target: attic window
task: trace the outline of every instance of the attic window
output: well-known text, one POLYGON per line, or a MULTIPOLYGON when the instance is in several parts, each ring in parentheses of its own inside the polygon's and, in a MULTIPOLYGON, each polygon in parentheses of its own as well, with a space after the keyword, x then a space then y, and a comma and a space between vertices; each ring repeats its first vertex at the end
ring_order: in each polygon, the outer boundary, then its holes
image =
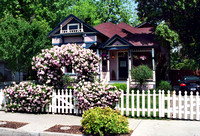
POLYGON ((79 28, 79 24, 78 23, 76 24, 68 24, 68 30, 80 29, 79 28))

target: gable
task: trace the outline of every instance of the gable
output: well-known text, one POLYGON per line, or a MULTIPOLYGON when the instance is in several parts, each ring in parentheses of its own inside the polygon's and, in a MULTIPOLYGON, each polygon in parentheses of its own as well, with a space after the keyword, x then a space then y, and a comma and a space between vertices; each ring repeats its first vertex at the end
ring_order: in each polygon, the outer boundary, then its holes
POLYGON ((72 14, 70 15, 57 25, 57 27, 52 30, 48 35, 50 37, 54 36, 55 35, 61 35, 65 34, 65 35, 77 33, 81 34, 88 33, 96 33, 100 35, 105 37, 105 35, 104 35, 86 23, 79 19, 73 15, 72 14))
POLYGON ((112 47, 121 49, 124 48, 129 48, 131 46, 132 48, 133 45, 129 43, 129 42, 117 35, 114 36, 106 42, 103 46, 103 48, 114 48, 112 47))

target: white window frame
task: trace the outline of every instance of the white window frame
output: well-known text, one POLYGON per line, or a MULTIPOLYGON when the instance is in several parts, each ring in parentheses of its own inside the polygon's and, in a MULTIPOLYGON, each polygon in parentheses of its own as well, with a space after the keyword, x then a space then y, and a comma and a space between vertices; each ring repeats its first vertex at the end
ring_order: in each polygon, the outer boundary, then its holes
POLYGON ((69 28, 70 26, 74 26, 74 25, 78 26, 77 29, 80 29, 79 23, 75 23, 71 24, 68 24, 67 27, 68 32, 70 29, 69 28))
POLYGON ((64 74, 75 75, 78 73, 75 73, 74 69, 72 69, 72 72, 66 72, 68 73, 65 72, 66 66, 64 66, 63 69, 62 69, 64 74))

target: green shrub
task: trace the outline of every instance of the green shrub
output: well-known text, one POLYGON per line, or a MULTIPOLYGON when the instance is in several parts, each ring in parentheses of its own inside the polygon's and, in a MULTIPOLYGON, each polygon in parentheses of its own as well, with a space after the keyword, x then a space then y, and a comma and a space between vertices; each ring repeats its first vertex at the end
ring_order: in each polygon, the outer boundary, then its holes
POLYGON ((129 133, 128 120, 126 117, 122 116, 120 112, 115 110, 110 109, 112 108, 107 107, 103 109, 99 107, 95 107, 97 108, 87 110, 83 115, 83 119, 81 121, 81 125, 83 126, 83 130, 85 134, 100 135, 100 136, 118 134, 122 134, 129 133))
POLYGON ((133 67, 131 71, 131 75, 133 79, 134 79, 140 83, 140 87, 142 87, 143 84, 147 79, 152 78, 152 71, 148 66, 144 65, 140 65, 137 67, 133 67))
POLYGON ((125 94, 127 90, 127 85, 124 83, 115 83, 110 85, 115 86, 116 86, 118 90, 121 89, 124 91, 125 94))
POLYGON ((161 90, 165 90, 166 91, 171 90, 171 86, 169 82, 165 81, 161 81, 159 84, 158 88, 156 89, 161 90))
POLYGON ((76 80, 73 78, 68 74, 67 74, 62 77, 63 81, 63 85, 64 87, 71 86, 71 82, 72 83, 76 80))

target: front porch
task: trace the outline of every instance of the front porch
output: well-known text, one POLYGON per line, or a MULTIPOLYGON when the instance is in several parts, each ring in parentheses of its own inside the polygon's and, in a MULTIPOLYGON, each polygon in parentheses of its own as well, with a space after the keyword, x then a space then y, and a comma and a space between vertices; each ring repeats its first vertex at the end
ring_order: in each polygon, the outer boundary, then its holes
POLYGON ((136 86, 140 84, 133 79, 131 79, 131 68, 135 66, 138 66, 142 64, 148 65, 153 71, 153 75, 151 79, 147 80, 149 81, 144 84, 148 87, 146 88, 150 89, 155 88, 156 79, 155 72, 154 52, 154 48, 151 48, 147 49, 116 49, 104 50, 100 51, 99 55, 101 56, 100 69, 100 78, 103 82, 104 84, 122 83, 127 83, 127 80, 131 81, 130 82, 130 87, 135 88, 136 86))

